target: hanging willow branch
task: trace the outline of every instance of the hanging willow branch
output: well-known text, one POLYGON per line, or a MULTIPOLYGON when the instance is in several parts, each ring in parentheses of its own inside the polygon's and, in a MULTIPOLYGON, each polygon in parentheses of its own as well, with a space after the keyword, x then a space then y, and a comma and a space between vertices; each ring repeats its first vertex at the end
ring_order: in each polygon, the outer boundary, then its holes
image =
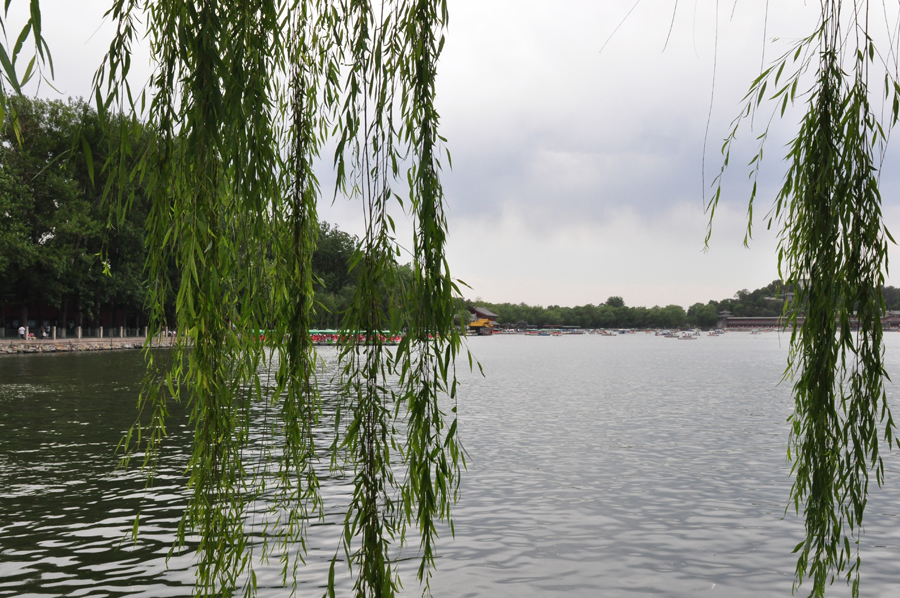
POLYGON ((410 45, 406 50, 412 59, 403 72, 404 113, 409 115, 406 130, 413 133, 406 139, 415 158, 409 177, 411 184, 410 201, 416 218, 417 232, 414 241, 414 300, 405 307, 411 315, 410 333, 397 351, 403 365, 400 383, 405 392, 403 399, 408 404, 407 445, 405 453, 409 474, 402 493, 407 522, 418 521, 422 559, 418 572, 419 579, 424 580, 434 563, 434 540, 437 536, 436 519, 450 521, 450 509, 456 498, 460 465, 464 461, 455 437, 455 420, 448 429, 439 401, 446 393, 455 398, 456 388, 452 368, 462 343, 453 322, 456 311, 452 298, 460 293, 451 277, 445 256, 446 228, 440 179, 438 115, 434 105, 437 60, 444 42, 440 32, 448 18, 445 4, 438 6, 426 0, 411 3, 403 23, 410 45))
MULTIPOLYGON (((346 455, 347 463, 354 473, 354 489, 344 523, 343 548, 348 564, 357 571, 354 589, 357 596, 392 596, 400 586, 390 553, 391 544, 399 535, 396 504, 394 496, 396 460, 392 458, 397 436, 393 415, 393 393, 388 379, 394 367, 394 357, 382 340, 382 329, 388 325, 390 335, 395 335, 397 318, 390 317, 394 302, 382 298, 394 287, 392 223, 387 211, 393 196, 389 183, 398 156, 393 141, 393 73, 396 57, 391 45, 394 23, 392 13, 376 15, 372 5, 364 1, 350 2, 351 11, 341 24, 349 42, 348 57, 352 65, 345 82, 348 97, 340 118, 349 125, 343 129, 339 145, 349 148, 352 159, 350 171, 344 170, 340 156, 337 168, 348 175, 338 181, 362 200, 365 220, 365 234, 353 258, 358 282, 353 302, 342 324, 343 335, 351 340, 342 349, 341 387, 348 417, 345 435, 334 443, 346 455)), ((334 591, 332 574, 329 578, 329 593, 334 591)))
POLYGON ((418 577, 427 584, 426 572, 434 561, 433 543, 438 520, 448 521, 459 477, 460 457, 452 424, 438 403, 441 396, 456 394, 452 366, 461 344, 453 322, 457 290, 449 276, 444 255, 446 224, 437 172, 440 167, 435 155, 437 115, 434 109, 435 64, 440 51, 440 31, 446 22, 446 8, 430 2, 397 3, 376 16, 371 5, 361 2, 354 5, 355 13, 343 22, 355 65, 344 84, 350 95, 340 119, 346 123, 338 147, 348 147, 357 159, 348 170, 338 154, 338 172, 348 174, 343 184, 363 198, 367 231, 354 259, 358 272, 357 295, 343 326, 345 335, 358 335, 360 341, 346 346, 342 355, 345 364, 342 379, 350 419, 340 445, 356 473, 355 491, 345 522, 345 554, 359 569, 356 585, 357 595, 386 596, 395 593, 400 585, 391 561, 391 546, 403 543, 407 526, 418 527, 422 560, 418 577), (394 195, 389 182, 399 174, 398 165, 408 154, 414 163, 408 173, 411 210, 417 224, 413 246, 413 281, 407 290, 401 283, 392 257, 398 253, 393 224, 387 209, 394 195), (404 328, 405 336, 394 354, 382 343, 383 333, 396 336, 404 328), (397 477, 393 469, 404 465, 404 475, 397 477), (390 387, 385 383, 390 376, 398 377, 390 387), (397 429, 405 417, 405 431, 397 429), (399 87, 400 110, 395 104, 399 87))
MULTIPOLYGON (((890 449, 894 441, 894 423, 886 398, 881 317, 885 310, 882 295, 890 235, 883 223, 876 151, 884 151, 885 133, 870 105, 869 69, 874 67, 889 73, 868 34, 868 2, 857 2, 843 8, 838 0, 822 1, 822 18, 814 34, 799 43, 752 83, 744 112, 724 145, 725 165, 741 119, 753 113, 766 99, 774 100, 781 114, 796 100, 802 75, 814 69, 815 79, 806 95, 806 111, 787 154, 788 170, 771 215, 780 225, 779 267, 787 289, 793 289, 794 299, 785 306, 785 322, 792 330, 787 379, 792 381, 795 401, 788 455, 793 464, 794 482, 790 496, 796 510, 804 514, 806 538, 797 547, 795 590, 806 580, 812 581, 811 596, 821 596, 837 576, 845 576, 855 597, 859 594, 860 557, 858 548, 871 473, 881 486, 884 474, 879 436, 890 449), (794 63, 793 73, 785 77, 785 67, 794 63)), ((889 126, 896 124, 899 88, 887 75, 885 97, 894 97, 889 126)), ((756 194, 755 178, 762 156, 762 146, 753 161, 750 215, 756 194)), ((713 211, 722 191, 720 185, 709 207, 713 211)))
POLYGON ((39 0, 29 0, 29 17, 21 30, 17 31, 7 27, 9 10, 12 0, 6 0, 0 13, 0 123, 5 123, 7 109, 10 113, 10 122, 17 140, 21 144, 22 138, 15 104, 7 101, 11 93, 21 97, 22 88, 37 75, 40 79, 44 67, 48 65, 52 79, 53 73, 53 64, 48 45, 42 34, 42 19, 39 0), (21 54, 28 45, 33 45, 33 53, 30 58, 21 54), (21 59, 27 59, 27 65, 19 73, 22 63, 21 59), (10 44, 9 34, 14 35, 14 42, 10 44))
MULTIPOLYGON (((125 440, 126 456, 141 449, 151 476, 160 444, 165 443, 169 400, 189 401, 195 434, 189 473, 190 503, 179 528, 177 548, 191 535, 199 538, 196 593, 202 597, 256 592, 255 563, 275 555, 281 560, 284 584, 294 578, 305 554, 307 522, 323 513, 316 463, 330 448, 332 464, 352 473, 354 487, 341 541, 359 596, 390 596, 401 586, 395 563, 409 528, 418 531, 422 561, 418 576, 427 586, 439 521, 450 522, 462 460, 455 433, 455 360, 461 345, 453 321, 459 295, 445 259, 446 227, 439 173, 435 75, 448 13, 443 2, 397 0, 375 4, 363 0, 171 1, 115 0, 107 16, 118 24, 118 33, 94 82, 100 115, 112 108, 147 117, 143 132, 154 139, 133 172, 120 169, 131 147, 125 134, 105 168, 144 183, 151 201, 147 235, 153 334, 172 327, 179 335, 171 367, 164 369, 151 352, 141 405, 152 413, 149 425, 136 424, 125 440), (312 167, 330 134, 336 143, 337 189, 362 204, 366 230, 354 259, 358 283, 352 307, 343 316, 338 421, 330 422, 339 433, 331 447, 317 447, 314 432, 323 422, 316 376, 317 357, 309 333, 315 285, 311 262, 316 243, 318 180, 312 167), (148 88, 134 94, 128 78, 137 17, 145 21, 155 70, 148 88), (410 280, 396 260, 401 253, 390 212, 395 207, 408 210, 415 223, 410 280), (253 409, 279 413, 262 448, 249 445, 253 409), (260 498, 270 506, 264 537, 250 540, 244 532, 252 504, 260 498), (405 334, 400 347, 388 347, 385 338, 405 334), (407 203, 391 187, 409 185, 407 203), (162 308, 174 296, 174 315, 162 308)), ((333 593, 336 556, 327 586, 333 593)))

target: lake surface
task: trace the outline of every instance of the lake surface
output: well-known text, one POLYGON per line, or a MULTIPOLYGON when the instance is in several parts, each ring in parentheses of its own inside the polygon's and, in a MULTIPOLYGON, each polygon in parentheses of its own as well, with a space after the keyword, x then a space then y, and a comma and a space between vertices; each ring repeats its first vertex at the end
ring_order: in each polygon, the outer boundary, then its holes
MULTIPOLYGON (((791 482, 785 457, 791 401, 789 386, 779 385, 787 353, 786 336, 733 333, 684 343, 651 335, 543 337, 501 336, 469 339, 470 348, 483 365, 486 377, 460 370, 459 429, 469 459, 455 516, 456 539, 442 538, 432 588, 435 597, 558 596, 791 596, 794 562, 791 550, 802 537, 802 525, 785 507, 791 482)), ((156 484, 147 490, 138 470, 116 470, 115 445, 134 420, 143 359, 136 351, 0 357, 0 596, 188 596, 193 578, 190 552, 165 560, 185 501, 183 472, 191 443, 184 413, 176 413, 170 426, 171 437, 156 484), (141 510, 141 540, 135 545, 127 539, 136 511, 141 510)), ((863 541, 863 597, 897 596, 900 577, 900 454, 886 458, 887 485, 871 492, 863 541)), ((328 511, 324 521, 311 527, 309 563, 300 576, 298 596, 321 596, 329 559, 335 552, 347 480, 334 479, 323 482, 328 511)), ((260 596, 283 596, 276 566, 259 568, 260 596)), ((887 333, 888 372, 900 374, 900 333, 887 333)), ((891 385, 888 390, 896 416, 900 417, 900 391, 891 385)), ((407 596, 419 595, 414 578, 403 578, 407 596)), ((849 590, 839 581, 828 594, 847 597, 849 590)), ((346 592, 351 583, 346 577, 338 585, 346 592)))

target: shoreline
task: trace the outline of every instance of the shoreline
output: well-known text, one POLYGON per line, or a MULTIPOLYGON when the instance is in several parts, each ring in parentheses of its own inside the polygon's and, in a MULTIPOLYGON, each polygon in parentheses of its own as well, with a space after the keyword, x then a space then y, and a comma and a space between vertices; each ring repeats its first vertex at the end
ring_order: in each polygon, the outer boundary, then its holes
MULTIPOLYGON (((0 340, 0 356, 10 355, 99 351, 106 350, 126 350, 143 349, 146 339, 142 337, 126 337, 124 338, 92 338, 70 339, 37 339, 25 340, 17 338, 0 340)), ((155 337, 152 343, 152 347, 171 347, 175 339, 155 337)))

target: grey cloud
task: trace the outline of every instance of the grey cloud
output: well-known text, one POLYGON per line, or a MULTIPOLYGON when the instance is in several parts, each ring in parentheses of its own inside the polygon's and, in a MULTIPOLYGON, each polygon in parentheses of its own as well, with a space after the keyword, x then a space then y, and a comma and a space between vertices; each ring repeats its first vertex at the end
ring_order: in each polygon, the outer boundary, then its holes
MULTIPOLYGON (((456 144, 451 132, 451 151, 454 155, 454 169, 443 177, 449 202, 456 218, 469 219, 501 216, 505 210, 515 210, 534 225, 544 227, 563 226, 575 219, 602 222, 621 210, 630 210, 649 221, 662 218, 671 206, 687 202, 702 206, 702 133, 688 127, 662 135, 649 126, 641 135, 618 138, 601 137, 586 144, 577 130, 512 135, 513 143, 500 143, 469 137, 456 144)), ((731 170, 727 173, 725 201, 745 201, 749 195, 744 156, 738 155, 731 170)), ((761 200, 770 199, 783 170, 775 154, 771 164, 766 164, 762 174, 761 200)), ((720 163, 718 155, 707 160, 707 184, 711 183, 720 163)))

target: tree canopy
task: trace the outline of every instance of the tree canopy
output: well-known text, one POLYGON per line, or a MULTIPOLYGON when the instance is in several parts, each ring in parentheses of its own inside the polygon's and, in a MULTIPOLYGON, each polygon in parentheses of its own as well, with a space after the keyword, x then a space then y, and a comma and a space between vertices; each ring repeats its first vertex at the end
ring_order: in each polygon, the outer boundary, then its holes
MULTIPOLYGON (((90 158, 102 165, 107 159, 110 140, 104 137, 95 108, 80 99, 66 102, 14 97, 7 101, 18 117, 14 127, 10 110, 0 130, 0 301, 32 311, 39 306, 61 307, 60 319, 94 320, 103 305, 124 308, 138 322, 147 322, 148 289, 143 275, 146 258, 144 225, 148 207, 146 194, 139 184, 129 193, 131 204, 123 219, 110 219, 109 197, 103 198, 111 174, 104 168, 91 172, 81 145, 83 139, 91 149, 90 158)), ((360 240, 327 222, 319 222, 312 264, 316 297, 310 325, 317 328, 337 327, 353 299, 357 275, 350 267, 360 240)), ((174 321, 174 297, 169 296, 165 306, 166 320, 174 321)), ((168 269, 169 284, 176 278, 173 264, 168 269)), ((150 136, 145 133, 139 142, 145 143, 150 136)))
POLYGON ((19 306, 70 306, 72 315, 94 319, 102 305, 112 305, 142 315, 146 298, 143 269, 146 256, 143 233, 147 207, 146 197, 139 191, 134 193, 131 208, 124 219, 110 223, 109 206, 104 204, 102 191, 108 180, 108 172, 92 172, 80 145, 82 141, 94 148, 91 156, 99 161, 107 159, 107 148, 96 111, 82 101, 51 101, 14 97, 8 103, 17 116, 16 125, 12 123, 11 110, 0 131, 0 244, 3 248, 0 264, 0 300, 19 306))

